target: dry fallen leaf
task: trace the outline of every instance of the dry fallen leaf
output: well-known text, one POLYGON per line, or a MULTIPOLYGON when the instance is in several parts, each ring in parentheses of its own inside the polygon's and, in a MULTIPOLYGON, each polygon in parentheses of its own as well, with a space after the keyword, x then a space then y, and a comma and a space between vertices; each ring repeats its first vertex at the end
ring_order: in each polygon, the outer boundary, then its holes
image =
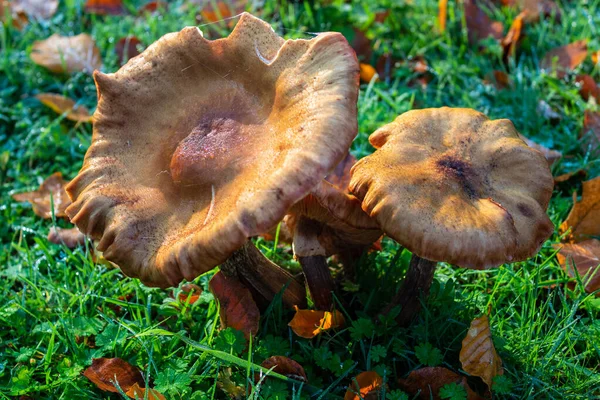
POLYGON ((351 41, 351 45, 355 52, 359 60, 367 62, 371 62, 372 51, 373 53, 372 47, 371 40, 367 38, 364 32, 356 28, 353 28, 354 35, 351 41))
POLYGON ((48 219, 52 217, 51 198, 54 206, 54 215, 57 217, 66 217, 65 210, 71 202, 64 188, 68 181, 63 180, 61 172, 56 172, 46 179, 36 191, 20 193, 12 195, 13 199, 19 202, 31 202, 34 213, 40 217, 48 219))
POLYGON ((184 303, 189 301, 189 304, 194 304, 199 298, 203 291, 202 288, 197 285, 190 283, 182 285, 181 290, 178 296, 179 301, 184 303))
POLYGON ((598 103, 600 100, 600 90, 593 77, 589 75, 585 74, 580 74, 582 75, 577 75, 576 79, 576 83, 580 85, 580 94, 584 100, 588 100, 590 98, 594 98, 598 103))
POLYGON ((152 13, 162 9, 166 11, 168 9, 168 5, 169 4, 164 1, 150 1, 141 7, 139 13, 142 14, 146 12, 148 12, 152 13))
POLYGON ((563 184, 566 184, 574 182, 579 182, 587 177, 587 173, 584 169, 579 169, 574 171, 562 174, 554 177, 555 186, 563 184))
POLYGON ((244 387, 238 385, 231 379, 232 373, 232 369, 229 367, 221 369, 218 374, 217 385, 221 390, 227 394, 230 399, 240 400, 246 397, 246 392, 244 387))
POLYGON ((246 6, 247 0, 226 0, 216 1, 216 9, 213 2, 202 2, 197 0, 193 0, 192 3, 198 4, 202 5, 201 14, 204 22, 213 23, 238 15, 244 11, 246 6))
POLYGON ((77 227, 67 229, 52 227, 47 237, 47 238, 51 243, 60 244, 64 244, 68 249, 73 249, 85 243, 86 237, 77 227))
POLYGON ((488 75, 487 79, 484 80, 484 83, 489 84, 493 82, 497 90, 502 90, 511 87, 511 82, 510 78, 506 72, 498 70, 494 70, 491 75, 488 75))
POLYGON ((354 378, 349 386, 343 400, 371 400, 371 399, 375 400, 379 398, 379 394, 383 387, 383 379, 375 371, 366 371, 361 373, 354 378))
POLYGON ((528 146, 537 150, 541 152, 546 158, 550 167, 558 160, 562 157, 562 153, 548 148, 537 143, 529 139, 522 135, 519 136, 528 146))
POLYGON ((118 390, 113 383, 116 381, 124 392, 128 392, 135 384, 144 385, 144 380, 139 370, 135 367, 120 358, 97 358, 92 360, 92 364, 82 374, 95 384, 100 390, 118 393, 118 390))
POLYGON ((528 12, 525 19, 526 23, 539 21, 538 20, 543 17, 549 17, 554 15, 558 23, 560 21, 561 15, 560 9, 554 1, 550 0, 520 0, 521 4, 521 10, 528 12))
POLYGON ((439 24, 440 31, 441 33, 445 32, 446 28, 447 16, 447 12, 448 0, 439 0, 438 25, 439 24))
POLYGON ((166 400, 165 396, 153 389, 149 389, 145 388, 139 386, 138 383, 134 383, 131 387, 126 393, 127 396, 133 399, 137 399, 141 400, 146 399, 145 395, 148 391, 148 400, 166 400))
POLYGON ((89 35, 85 34, 69 37, 62 36, 55 34, 44 40, 35 42, 30 56, 34 63, 44 67, 55 73, 71 73, 83 71, 91 74, 96 69, 100 69, 102 62, 99 50, 96 46, 94 41, 89 35))
POLYGON ((324 331, 337 328, 342 326, 345 324, 345 320, 342 314, 336 310, 332 312, 312 310, 301 310, 295 307, 296 311, 295 315, 288 325, 289 325, 296 335, 309 339, 314 337, 324 331))
POLYGON ((584 153, 590 152, 594 157, 600 155, 600 113, 594 112, 587 109, 584 114, 584 119, 583 128, 580 134, 581 142, 581 147, 584 153))
POLYGON ((336 166, 332 172, 325 177, 325 180, 343 191, 347 191, 348 185, 350 181, 350 171, 352 167, 357 161, 355 157, 351 153, 347 153, 344 159, 336 166))
POLYGON ((11 0, 10 5, 13 14, 24 15, 30 18, 38 20, 48 20, 56 13, 58 6, 58 0, 11 0))
POLYGON ((577 194, 574 192, 574 205, 565 221, 563 223, 560 228, 561 233, 571 230, 568 240, 575 242, 581 242, 600 235, 600 176, 593 179, 583 182, 583 191, 581 201, 577 202, 577 194))
POLYGON ((115 46, 115 53, 117 54, 117 58, 120 64, 121 65, 125 64, 128 60, 141 54, 138 48, 141 43, 137 37, 133 36, 129 36, 120 39, 115 46))
POLYGON ((480 377, 491 389, 494 377, 503 374, 502 362, 496 351, 491 338, 491 332, 487 315, 482 316, 474 319, 471 324, 466 336, 462 342, 462 346, 459 357, 463 370, 473 376, 480 377))
POLYGON ((481 40, 485 39, 491 36, 497 40, 501 40, 503 36, 503 32, 504 28, 502 23, 497 21, 492 21, 484 11, 480 8, 475 0, 465 0, 464 7, 465 16, 468 33, 469 41, 475 44, 481 40))
POLYGON ((401 390, 412 396, 419 394, 419 399, 428 400, 441 400, 440 394, 440 390, 444 385, 455 383, 463 387, 467 391, 467 400, 477 400, 482 398, 473 391, 469 386, 466 378, 444 367, 427 367, 412 371, 406 379, 398 379, 398 384, 401 390))
POLYGON ((0 0, 0 22, 5 23, 9 22, 10 19, 13 27, 18 30, 22 30, 29 22, 28 18, 26 14, 22 13, 15 12, 11 6, 11 3, 7 0, 0 0))
POLYGON ((502 39, 501 44, 503 48, 503 59, 505 63, 508 63, 508 57, 514 56, 517 47, 522 37, 522 31, 525 17, 527 13, 522 11, 514 20, 506 36, 502 39))
POLYGON ((125 13, 125 9, 122 0, 87 0, 85 6, 85 11, 90 14, 107 15, 120 15, 125 13))
POLYGON ((593 239, 574 244, 560 244, 555 246, 560 248, 557 258, 560 264, 570 277, 575 277, 574 267, 576 268, 583 281, 587 283, 585 287, 586 292, 591 293, 600 289, 600 270, 597 268, 600 264, 600 240, 593 239), (589 274, 595 274, 590 276, 589 274))
MULTIPOLYGON (((268 358, 261 363, 261 366, 268 369, 292 379, 299 381, 308 382, 306 374, 303 367, 297 362, 287 357, 283 356, 273 356, 268 358)), ((260 380, 262 373, 255 375, 255 380, 260 380)))
POLYGON ((542 59, 541 64, 542 69, 551 70, 556 67, 557 76, 562 77, 569 71, 573 70, 585 60, 587 56, 587 40, 580 40, 567 45, 550 50, 542 59))
POLYGON ((250 339, 250 335, 255 336, 258 331, 259 327, 260 312, 249 291, 240 281, 233 277, 229 277, 218 271, 212 278, 209 284, 210 290, 219 302, 219 312, 221 323, 223 328, 230 327, 243 332, 246 339, 250 339))
POLYGON ((77 122, 92 122, 92 117, 88 109, 83 106, 78 106, 75 101, 67 97, 61 95, 50 93, 42 93, 35 96, 39 101, 59 114, 65 114, 65 118, 77 122))
POLYGON ((359 66, 360 68, 360 80, 363 82, 368 83, 374 78, 377 73, 374 67, 368 64, 362 63, 361 62, 359 66))

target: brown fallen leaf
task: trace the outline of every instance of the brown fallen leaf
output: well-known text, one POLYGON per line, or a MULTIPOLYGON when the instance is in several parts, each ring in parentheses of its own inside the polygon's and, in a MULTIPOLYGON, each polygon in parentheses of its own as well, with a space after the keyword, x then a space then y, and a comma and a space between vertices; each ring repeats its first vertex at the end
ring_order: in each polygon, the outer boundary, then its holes
POLYGON ((511 87, 512 83, 507 73, 503 71, 498 70, 494 70, 491 75, 487 77, 483 82, 487 84, 493 83, 498 90, 502 90, 511 87))
POLYGON ((353 28, 354 35, 351 41, 351 46, 354 50, 359 60, 365 62, 370 62, 373 53, 371 40, 367 38, 364 32, 356 28, 353 28))
POLYGON ((600 113, 588 110, 586 110, 584 114, 584 121, 582 130, 580 133, 582 151, 585 153, 590 152, 593 157, 600 155, 600 113))
POLYGON ((34 42, 30 57, 34 63, 44 67, 53 72, 58 73, 73 73, 83 71, 91 74, 96 69, 100 69, 102 62, 99 50, 96 46, 94 41, 89 35, 85 34, 69 37, 62 36, 55 34, 44 40, 34 42))
POLYGON ((445 32, 446 28, 447 16, 447 12, 448 0, 439 0, 438 22, 440 31, 441 33, 445 32))
POLYGON ((123 38, 119 39, 115 46, 115 52, 120 65, 124 64, 130 59, 139 55, 140 53, 139 49, 140 41, 137 37, 133 36, 128 36, 123 38))
POLYGON ((249 291, 240 281, 233 277, 229 277, 218 271, 212 278, 209 284, 210 290, 219 302, 219 312, 222 328, 229 327, 241 331, 248 340, 250 335, 255 336, 258 331, 259 327, 260 312, 249 291))
POLYGON ((57 244, 64 244, 67 248, 72 249, 84 244, 87 237, 75 227, 73 228, 67 229, 52 227, 47 237, 50 242, 57 244))
POLYGON ((21 12, 21 13, 14 11, 11 4, 8 0, 0 0, 0 22, 5 23, 12 22, 12 26, 17 30, 21 30, 27 25, 29 21, 27 15, 21 12))
POLYGON ((125 13, 125 9, 122 0, 87 0, 85 4, 85 11, 90 14, 107 15, 120 15, 125 13))
POLYGON ((46 106, 50 108, 58 114, 65 114, 65 118, 77 122, 92 122, 92 117, 88 109, 83 106, 77 105, 75 101, 67 97, 61 95, 50 93, 41 93, 35 96, 35 97, 46 106))
MULTIPOLYGON (((306 374, 303 367, 297 362, 285 356, 273 356, 268 358, 261 363, 261 366, 292 379, 299 381, 308 382, 306 374)), ((255 375, 255 381, 259 381, 262 376, 262 372, 255 375)))
POLYGON ((201 13, 204 22, 213 23, 236 16, 244 11, 248 0, 222 0, 216 2, 216 9, 214 6, 213 2, 202 2, 197 0, 193 0, 192 3, 199 4, 202 6, 201 13))
POLYGON ((571 71, 581 64, 587 57, 587 40, 581 40, 551 50, 547 53, 546 53, 541 62, 541 69, 550 70, 556 68, 557 76, 560 78, 564 77, 567 72, 571 71))
POLYGON ((383 379, 375 371, 366 371, 361 373, 354 378, 349 386, 343 400, 375 400, 379 398, 379 394, 383 388, 383 379))
POLYGON ((581 242, 600 235, 600 176, 593 179, 583 182, 583 191, 581 201, 577 202, 577 193, 573 194, 574 205, 566 219, 560 227, 560 232, 563 233, 571 229, 571 231, 567 240, 573 242, 581 242))
POLYGON ((550 167, 558 160, 562 157, 562 153, 548 148, 539 144, 528 138, 522 135, 519 135, 522 140, 530 147, 535 149, 541 152, 546 158, 550 167))
POLYGON ((13 14, 21 14, 36 20, 48 20, 56 13, 58 6, 58 0, 11 0, 10 5, 13 14))
MULTIPOLYGON (((600 270, 597 268, 600 264, 600 240, 595 239, 592 239, 573 244, 559 244, 554 246, 560 249, 556 256, 561 266, 570 277, 576 277, 574 268, 576 268, 583 281, 587 283, 584 290, 589 294, 600 289, 600 270)), ((596 295, 600 296, 600 292, 596 295)))
POLYGON ((580 94, 584 100, 588 100, 590 98, 594 98, 598 103, 600 100, 600 90, 594 78, 589 75, 585 74, 581 74, 576 76, 576 82, 580 87, 580 94))
POLYGON ((116 381, 124 392, 128 392, 134 385, 143 386, 144 382, 142 375, 138 369, 120 358, 96 358, 92 360, 92 364, 82 374, 95 384, 101 390, 115 393, 119 393, 114 383, 116 381))
POLYGON ((462 346, 459 357, 463 370, 473 376, 480 377, 491 389, 494 377, 503 374, 502 362, 496 351, 491 338, 488 315, 484 315, 474 319, 471 324, 466 336, 462 342, 462 346))
POLYGON ((519 14, 514 20, 506 36, 502 39, 501 44, 503 48, 503 60, 506 65, 508 65, 508 58, 514 56, 516 52, 516 49, 519 44, 522 37, 522 33, 524 22, 527 12, 525 11, 519 14))
POLYGON ((194 304, 200 297, 203 291, 202 288, 197 285, 190 283, 182 285, 181 290, 178 296, 179 301, 184 303, 189 301, 189 304, 194 304))
POLYGON ((460 375, 444 367, 426 367, 412 371, 406 379, 398 379, 398 384, 401 390, 412 396, 419 395, 418 399, 427 400, 441 400, 440 394, 440 390, 444 385, 455 383, 463 387, 467 393, 467 400, 478 400, 482 398, 469 387, 466 377, 460 375))
POLYGON ((565 184, 566 183, 570 183, 573 181, 580 181, 586 178, 587 177, 587 173, 584 169, 579 169, 574 171, 562 174, 555 177, 554 176, 554 181, 555 185, 565 184))
POLYGON ((325 180, 343 191, 347 191, 348 185, 350 181, 350 171, 352 167, 357 161, 355 157, 351 153, 347 153, 343 160, 336 166, 332 172, 325 177, 325 180))
POLYGON ((46 179, 36 191, 13 194, 12 198, 19 202, 31 202, 34 213, 40 217, 48 219, 52 217, 52 210, 56 217, 66 217, 65 210, 71 202, 64 188, 69 183, 62 178, 62 173, 56 172, 46 179), (55 209, 51 210, 51 196, 55 209))
POLYGON ((142 14, 146 12, 148 12, 152 13, 161 10, 168 10, 168 5, 169 4, 164 1, 150 1, 141 7, 139 13, 142 14))
POLYGON ((295 315, 288 325, 289 325, 296 335, 309 339, 314 337, 324 331, 337 328, 342 326, 345 324, 345 320, 342 314, 336 310, 332 312, 312 310, 301 310, 295 307, 296 311, 295 315))
POLYGON ((166 400, 165 396, 153 389, 149 389, 140 387, 138 383, 134 383, 126 393, 127 396, 133 399, 137 399, 141 400, 145 399, 146 392, 148 392, 147 400, 166 400))
POLYGON ((360 80, 365 83, 369 83, 374 78, 377 73, 374 67, 368 64, 362 63, 361 62, 359 66, 360 70, 360 80))
POLYGON ((474 44, 478 43, 478 42, 491 36, 499 41, 502 39, 504 27, 502 23, 497 21, 492 21, 489 17, 479 6, 477 0, 465 0, 464 5, 466 24, 468 32, 469 41, 474 44))
POLYGON ((554 15, 558 23, 561 18, 561 14, 560 10, 558 6, 554 1, 550 0, 520 0, 522 10, 527 12, 525 21, 529 23, 535 22, 543 18, 550 17, 554 15))

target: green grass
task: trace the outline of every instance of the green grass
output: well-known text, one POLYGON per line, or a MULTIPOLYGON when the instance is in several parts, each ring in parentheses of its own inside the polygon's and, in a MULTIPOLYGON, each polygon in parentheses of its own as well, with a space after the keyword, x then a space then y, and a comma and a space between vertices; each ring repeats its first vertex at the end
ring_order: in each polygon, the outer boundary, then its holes
MULTIPOLYGON (((136 280, 123 277, 118 270, 94 262, 89 247, 72 250, 48 242, 45 237, 52 225, 68 226, 67 222, 43 220, 35 216, 28 205, 14 202, 10 194, 33 189, 52 172, 61 171, 68 178, 75 177, 91 139, 91 125, 78 126, 54 114, 32 97, 39 92, 63 93, 94 110, 97 95, 91 77, 82 73, 69 76, 54 75, 33 64, 28 56, 33 42, 56 32, 67 35, 88 32, 94 37, 104 57, 104 71, 113 73, 118 67, 113 45, 126 34, 136 35, 146 46, 166 33, 197 24, 194 10, 179 11, 175 0, 168 13, 157 17, 103 17, 86 15, 80 1, 66 0, 50 22, 32 23, 22 33, 5 24, 0 32, 0 201, 0 399, 28 395, 32 398, 83 399, 120 398, 100 391, 80 374, 95 357, 121 357, 142 369, 155 387, 170 399, 228 398, 219 387, 219 376, 231 369, 231 380, 247 389, 252 399, 315 398, 342 398, 353 376, 364 370, 376 370, 385 378, 390 391, 397 390, 396 380, 427 362, 460 370, 458 354, 470 320, 489 309, 495 345, 503 361, 508 382, 499 398, 600 398, 600 301, 582 290, 581 281, 573 292, 564 287, 568 278, 557 263, 552 245, 561 239, 555 234, 531 260, 481 272, 440 265, 430 295, 416 322, 401 330, 391 320, 375 318, 400 283, 411 255, 389 239, 383 241, 383 250, 363 257, 356 283, 358 291, 341 291, 347 327, 309 341, 293 335, 287 325, 293 315, 276 300, 262 319, 260 332, 247 349, 234 330, 219 331, 218 308, 207 289, 199 302, 189 306, 171 297, 171 290, 149 289, 136 280), (286 355, 303 364, 310 382, 302 387, 273 378, 256 385, 251 377, 258 364, 270 355, 286 355)), ((423 54, 434 77, 425 90, 410 84, 415 74, 402 64, 390 81, 361 86, 359 133, 352 150, 359 158, 373 152, 367 140, 369 133, 411 108, 448 106, 476 108, 494 118, 510 118, 521 133, 565 154, 552 170, 556 174, 583 168, 591 178, 600 175, 600 162, 581 152, 578 141, 584 110, 596 107, 581 100, 572 75, 563 80, 539 70, 539 61, 550 48, 587 38, 591 50, 599 50, 600 1, 562 2, 562 21, 545 20, 526 27, 526 36, 509 70, 513 87, 502 91, 482 82, 493 70, 503 69, 500 47, 488 40, 482 50, 468 44, 460 3, 450 1, 447 33, 439 34, 436 29, 437 1, 372 0, 369 7, 356 0, 345 3, 335 0, 326 5, 267 0, 258 14, 286 37, 311 37, 310 32, 337 30, 351 37, 351 26, 365 28, 378 10, 392 9, 386 23, 374 23, 367 31, 377 55, 390 50, 399 61, 423 54), (555 125, 535 113, 539 99, 548 102, 563 118, 555 125)), ((548 212, 557 227, 564 219, 572 204, 571 194, 580 184, 557 189, 548 212)), ((277 263, 297 269, 289 248, 258 240, 258 246, 277 263)), ((508 27, 518 11, 506 8, 492 10, 491 15, 508 27)), ((223 23, 200 26, 207 36, 214 39, 228 32, 223 23)), ((579 69, 600 81, 600 71, 588 60, 579 69)), ((198 278, 195 282, 206 289, 210 274, 198 278)), ((128 1, 133 10, 138 2, 128 1)))

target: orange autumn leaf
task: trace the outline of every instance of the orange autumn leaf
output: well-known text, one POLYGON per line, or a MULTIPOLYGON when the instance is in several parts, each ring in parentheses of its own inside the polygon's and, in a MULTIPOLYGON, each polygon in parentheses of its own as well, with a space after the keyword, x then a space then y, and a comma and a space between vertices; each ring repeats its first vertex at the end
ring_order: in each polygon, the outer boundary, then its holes
POLYGON ((580 40, 564 46, 553 49, 546 53, 541 62, 542 69, 551 70, 556 67, 558 77, 563 77, 567 72, 573 70, 585 60, 587 56, 587 40, 580 40))
POLYGON ((259 327, 260 312, 249 291, 237 278, 227 276, 219 270, 212 278, 209 284, 210 290, 219 302, 219 312, 222 328, 229 327, 241 331, 248 340, 250 335, 255 336, 258 331, 259 327))
POLYGON ((482 316, 474 319, 471 324, 466 336, 462 342, 462 346, 459 357, 463 370, 473 376, 480 377, 491 389, 494 377, 499 375, 503 375, 502 361, 496 352, 492 339, 487 315, 482 316))
POLYGON ((591 59, 594 64, 598 64, 598 63, 600 60, 600 51, 596 51, 591 55, 591 59))
POLYGON ((13 194, 12 198, 19 202, 27 202, 31 203, 34 213, 40 217, 48 219, 52 217, 52 210, 56 217, 66 217, 65 210, 71 202, 64 188, 68 182, 62 178, 62 173, 56 172, 46 179, 36 191, 13 194), (55 209, 51 210, 51 198, 55 209))
POLYGON ((360 79, 362 82, 369 83, 374 78, 377 73, 374 67, 368 64, 362 63, 361 62, 359 66, 360 68, 360 79))
POLYGON ((213 2, 199 2, 198 0, 194 0, 193 3, 199 4, 202 6, 201 15, 206 22, 211 23, 217 22, 221 20, 230 18, 243 12, 246 6, 247 0, 226 0, 216 1, 216 8, 214 7, 213 2))
POLYGON ((349 386, 343 400, 348 400, 377 399, 379 393, 382 389, 383 385, 383 378, 373 371, 366 371, 361 373, 354 378, 349 386))
POLYGON ((518 135, 528 146, 537 150, 541 152, 546 158, 549 166, 551 166, 558 160, 562 157, 562 153, 548 148, 539 144, 528 138, 522 135, 518 135))
POLYGON ((593 77, 589 75, 585 74, 581 74, 576 76, 576 82, 580 87, 580 94, 584 100, 588 100, 590 98, 595 98, 597 102, 600 101, 600 90, 593 77))
POLYGON ((130 59, 139 55, 140 54, 139 47, 141 43, 137 37, 133 36, 128 36, 123 38, 119 39, 115 46, 115 52, 120 65, 124 64, 130 59))
POLYGON ((493 78, 493 80, 497 89, 500 90, 505 89, 511 86, 511 81, 507 73, 503 71, 498 70, 494 70, 492 74, 493 78))
POLYGON ((569 241, 580 242, 600 235, 600 176, 593 179, 583 182, 583 191, 581 201, 577 202, 577 195, 575 192, 573 197, 574 201, 574 205, 566 219, 560 227, 560 231, 565 232, 570 229, 569 241))
POLYGON ((347 153, 345 157, 325 178, 325 180, 343 191, 347 191, 348 186, 351 177, 350 173, 351 167, 355 164, 357 160, 351 153, 347 153))
MULTIPOLYGON (((272 356, 263 361, 261 364, 262 367, 280 374, 292 379, 299 381, 308 382, 306 374, 303 367, 297 362, 287 357, 283 356, 272 356)), ((255 380, 260 380, 262 372, 260 374, 256 374, 255 380)))
POLYGON ((514 56, 517 47, 522 37, 522 31, 525 17, 527 13, 522 11, 514 20, 506 36, 502 39, 501 44, 503 48, 503 59, 506 63, 509 57, 514 56))
POLYGON ((51 243, 60 244, 64 244, 68 249, 73 249, 85 243, 86 237, 78 228, 74 227, 75 228, 65 229, 56 227, 52 227, 47 237, 47 238, 51 243))
POLYGON ((54 34, 47 39, 34 42, 30 56, 33 62, 55 73, 73 73, 83 71, 91 74, 95 69, 99 69, 102 64, 100 52, 91 36, 85 34, 69 37, 54 34))
POLYGON ((441 33, 445 32, 446 28, 447 16, 447 12, 448 0, 439 0, 438 22, 440 29, 441 33))
POLYGON ((203 291, 202 288, 197 285, 190 283, 182 285, 181 290, 178 296, 179 301, 184 303, 189 301, 189 304, 194 304, 200 297, 203 291))
POLYGON ((150 1, 142 6, 139 11, 140 15, 146 12, 152 13, 161 10, 161 9, 166 11, 168 9, 168 5, 169 4, 164 1, 150 1))
POLYGON ((561 266, 570 277, 576 277, 574 269, 575 268, 585 284, 585 291, 591 293, 600 289, 600 271, 598 267, 600 264, 600 240, 595 239, 591 239, 574 244, 560 244, 555 246, 560 249, 556 256, 561 266))
POLYGON ((77 105, 75 101, 67 97, 61 95, 50 93, 42 93, 34 96, 43 104, 59 114, 65 114, 65 118, 77 122, 92 122, 92 117, 88 109, 83 106, 77 105))
POLYGON ((492 21, 486 13, 480 8, 475 0, 465 0, 464 6, 466 23, 470 43, 476 43, 491 36, 497 40, 501 40, 503 36, 503 32, 504 28, 502 23, 497 21, 492 21))
POLYGON ((482 398, 473 391, 469 386, 466 378, 444 367, 427 367, 412 371, 406 379, 398 379, 398 384, 401 390, 412 396, 416 396, 418 393, 418 398, 424 400, 441 400, 440 391, 443 386, 450 384, 455 383, 462 387, 467 391, 467 400, 478 400, 482 398))
POLYGON ((590 152, 594 156, 600 155, 600 113, 594 112, 587 109, 584 114, 584 119, 583 128, 579 136, 582 140, 581 143, 581 147, 584 153, 590 152))
POLYGON ((124 392, 128 392, 134 384, 144 385, 144 380, 139 370, 135 367, 120 358, 97 358, 92 360, 92 364, 82 374, 95 384, 100 390, 117 393, 119 392, 114 383, 116 381, 124 392))
POLYGON ((21 30, 27 25, 29 21, 27 15, 16 11, 11 7, 11 3, 7 0, 0 0, 0 22, 5 23, 12 22, 12 26, 17 30, 21 30))
POLYGON ((125 9, 122 0, 87 0, 85 6, 85 11, 90 14, 107 15, 119 15, 125 13, 125 9))
POLYGON ((134 383, 131 387, 126 393, 127 396, 133 399, 137 399, 141 400, 145 399, 146 391, 148 396, 147 399, 150 400, 166 400, 165 396, 153 389, 151 389, 140 387, 138 383, 134 383))
POLYGON ((342 314, 336 310, 332 312, 315 310, 301 310, 295 307, 296 313, 288 325, 289 325, 296 335, 309 339, 314 337, 324 331, 337 328, 342 326, 345 324, 345 320, 342 314))

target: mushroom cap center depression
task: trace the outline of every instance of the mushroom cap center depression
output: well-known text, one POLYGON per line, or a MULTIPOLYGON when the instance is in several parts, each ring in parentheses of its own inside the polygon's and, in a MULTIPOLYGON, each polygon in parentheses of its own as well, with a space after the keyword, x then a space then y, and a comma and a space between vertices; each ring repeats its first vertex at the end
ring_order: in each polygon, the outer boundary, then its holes
POLYGON ((435 166, 437 171, 441 174, 444 181, 451 184, 458 184, 467 197, 471 199, 479 198, 483 197, 483 183, 480 175, 469 161, 462 158, 456 154, 450 153, 446 153, 435 160, 435 166))

